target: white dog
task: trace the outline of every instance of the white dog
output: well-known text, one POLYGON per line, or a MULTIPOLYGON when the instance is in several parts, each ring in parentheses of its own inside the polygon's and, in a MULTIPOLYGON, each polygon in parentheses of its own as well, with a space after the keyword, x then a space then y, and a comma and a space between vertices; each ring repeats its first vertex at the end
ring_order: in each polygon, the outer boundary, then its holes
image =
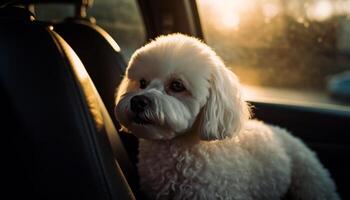
POLYGON ((151 199, 235 199, 246 200, 259 199, 273 200, 281 198, 311 200, 326 200, 339 199, 334 184, 329 175, 311 151, 299 140, 283 129, 254 120, 249 120, 250 112, 246 102, 242 99, 240 85, 237 78, 224 64, 212 49, 197 39, 179 34, 174 34, 166 36, 162 36, 141 48, 134 53, 129 63, 126 74, 117 92, 115 115, 125 130, 131 132, 140 138, 138 170, 141 178, 141 188, 151 199))

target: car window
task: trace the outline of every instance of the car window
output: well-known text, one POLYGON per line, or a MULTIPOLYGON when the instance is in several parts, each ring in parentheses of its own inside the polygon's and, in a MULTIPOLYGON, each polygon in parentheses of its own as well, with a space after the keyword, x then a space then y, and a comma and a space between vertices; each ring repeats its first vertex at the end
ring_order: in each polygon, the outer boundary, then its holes
POLYGON ((61 21, 68 17, 72 17, 74 16, 74 12, 75 10, 73 5, 69 4, 63 4, 51 3, 49 4, 39 4, 35 5, 35 14, 37 19, 44 21, 49 21, 56 22, 61 21))
POLYGON ((299 0, 295 1, 283 0, 197 0, 201 24, 206 42, 222 57, 225 62, 239 77, 244 84, 254 86, 272 87, 278 89, 284 89, 302 91, 309 94, 313 92, 327 94, 338 91, 350 94, 350 73, 346 73, 350 70, 350 0, 299 0), (339 79, 342 85, 339 86, 339 79))
MULTIPOLYGON (((140 11, 135 0, 95 0, 93 6, 87 10, 87 16, 96 19, 96 23, 109 33, 118 44, 121 47, 124 57, 128 60, 133 52, 144 44, 145 40, 145 31, 140 11)), ((46 21, 61 21, 68 17, 74 17, 74 6, 65 4, 40 4, 35 6, 35 12, 38 19, 46 21)))
POLYGON ((116 41, 121 48, 122 52, 126 59, 129 59, 131 55, 135 50, 143 45, 146 39, 144 25, 142 20, 140 11, 137 4, 136 0, 95 0, 93 7, 88 10, 88 15, 96 18, 97 24, 104 28, 116 41))

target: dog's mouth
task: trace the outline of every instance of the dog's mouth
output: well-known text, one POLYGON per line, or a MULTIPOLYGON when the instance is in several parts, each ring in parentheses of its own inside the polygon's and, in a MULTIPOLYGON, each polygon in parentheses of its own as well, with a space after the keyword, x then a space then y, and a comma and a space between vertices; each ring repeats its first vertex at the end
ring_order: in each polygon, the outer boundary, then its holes
POLYGON ((138 115, 135 116, 135 118, 134 116, 132 120, 135 124, 140 125, 147 125, 152 124, 152 121, 142 116, 138 115))

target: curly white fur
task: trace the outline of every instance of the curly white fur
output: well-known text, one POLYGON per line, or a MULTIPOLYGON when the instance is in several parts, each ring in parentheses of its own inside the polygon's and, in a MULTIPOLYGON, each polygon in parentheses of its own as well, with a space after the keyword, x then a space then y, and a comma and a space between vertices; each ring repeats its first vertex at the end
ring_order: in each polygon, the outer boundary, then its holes
POLYGON ((162 36, 136 51, 130 60, 126 75, 118 89, 116 103, 116 116, 124 128, 140 138, 140 148, 138 168, 141 179, 141 185, 144 192, 153 199, 235 199, 239 200, 262 199, 274 200, 282 198, 308 200, 328 200, 339 199, 334 184, 327 171, 320 163, 315 154, 308 149, 302 142, 283 129, 254 120, 249 120, 249 107, 242 98, 238 79, 231 71, 227 69, 219 57, 208 46, 196 39, 179 34, 162 36), (147 97, 151 103, 142 113, 136 113, 131 109, 130 100, 138 94, 147 97), (180 81, 186 89, 180 92, 173 91, 170 86, 173 80, 180 81), (140 88, 140 79, 148 83, 145 88, 140 88), (135 118, 142 118, 146 123, 138 123, 135 118))

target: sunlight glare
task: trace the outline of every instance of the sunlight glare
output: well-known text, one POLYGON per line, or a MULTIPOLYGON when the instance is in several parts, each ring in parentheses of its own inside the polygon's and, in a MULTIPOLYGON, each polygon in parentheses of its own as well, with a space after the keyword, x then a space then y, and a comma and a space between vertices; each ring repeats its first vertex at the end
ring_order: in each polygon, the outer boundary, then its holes
POLYGON ((339 1, 335 2, 335 9, 337 13, 337 14, 346 15, 350 15, 350 0, 345 0, 347 1, 343 0, 345 1, 339 1))
POLYGON ((228 29, 233 29, 237 30, 239 27, 241 20, 242 16, 252 9, 254 5, 254 1, 238 0, 203 0, 200 2, 211 8, 211 11, 215 13, 216 16, 220 16, 219 21, 218 27, 223 26, 223 28, 228 29))
POLYGON ((332 3, 328 0, 321 0, 323 1, 318 1, 314 4, 311 5, 307 11, 307 14, 310 19, 313 19, 319 21, 323 21, 329 18, 333 13, 333 8, 332 3))
POLYGON ((240 20, 239 16, 233 13, 226 13, 224 14, 226 15, 222 16, 221 21, 222 25, 226 27, 227 28, 233 29, 237 30, 239 26, 240 20))
POLYGON ((264 5, 263 6, 263 13, 266 19, 269 20, 274 17, 278 15, 280 11, 280 9, 278 5, 272 3, 268 3, 264 5))

